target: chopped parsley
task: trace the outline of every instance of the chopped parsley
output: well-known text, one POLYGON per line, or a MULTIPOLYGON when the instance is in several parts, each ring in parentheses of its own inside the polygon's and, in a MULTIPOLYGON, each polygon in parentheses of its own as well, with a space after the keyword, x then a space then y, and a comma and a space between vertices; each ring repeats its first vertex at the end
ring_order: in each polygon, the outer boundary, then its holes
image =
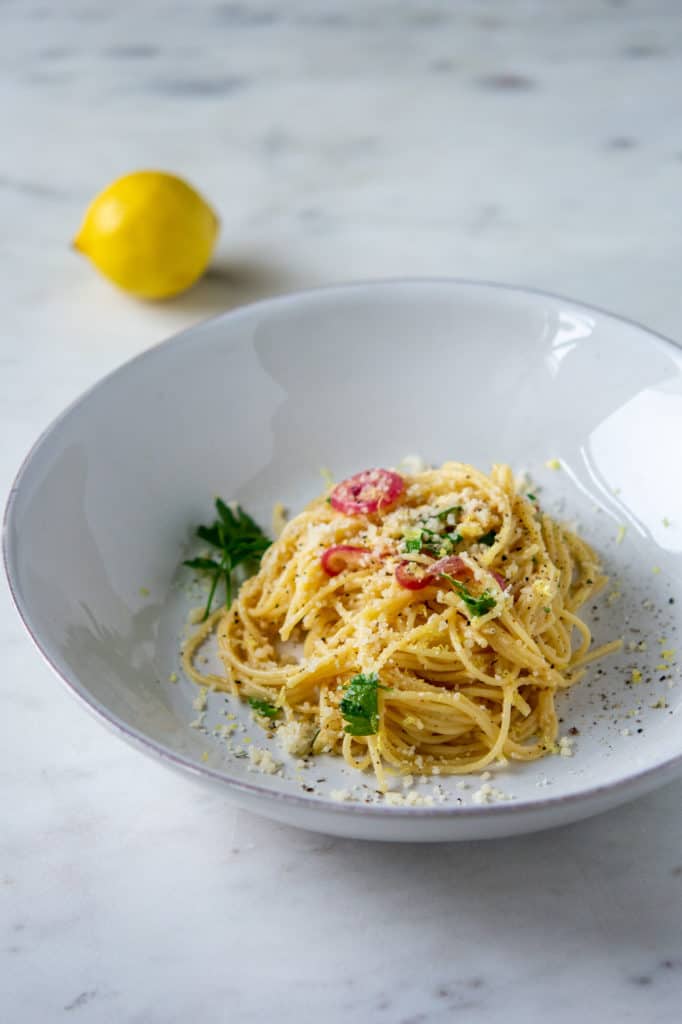
POLYGON ((463 538, 458 532, 454 532, 445 525, 445 521, 450 514, 457 515, 463 510, 461 505, 453 505, 429 516, 417 526, 406 533, 403 538, 404 551, 408 553, 425 553, 437 558, 452 555, 456 544, 460 543, 463 538), (431 529, 428 524, 439 526, 439 529, 431 529), (443 527, 438 524, 438 520, 443 521, 443 527))
POLYGON ((229 607, 232 597, 232 572, 238 566, 244 563, 258 564, 263 553, 272 543, 252 518, 238 505, 234 511, 218 497, 215 502, 218 517, 211 526, 200 525, 195 532, 197 536, 218 549, 220 553, 219 560, 201 557, 183 561, 184 565, 199 571, 208 573, 213 577, 202 621, 208 617, 218 584, 223 580, 225 585, 225 603, 229 607))
POLYGON ((496 606, 496 599, 486 590, 478 597, 472 594, 469 590, 463 583, 447 573, 439 574, 444 577, 449 581, 471 613, 472 617, 478 617, 483 615, 496 606))
POLYGON ((537 499, 537 498, 535 494, 528 492, 526 496, 530 500, 536 503, 537 499))
POLYGON ((378 699, 378 689, 389 689, 381 685, 377 673, 364 674, 360 673, 352 678, 344 689, 344 695, 340 704, 340 709, 345 722, 345 732, 354 736, 363 736, 377 734, 379 722, 378 699))
POLYGON ((496 536, 496 532, 494 530, 491 530, 479 537, 477 542, 489 547, 495 543, 496 536))
POLYGON ((422 527, 405 535, 404 540, 404 548, 406 552, 426 553, 436 557, 443 557, 453 553, 455 545, 462 540, 461 534, 441 534, 424 527, 422 527))
POLYGON ((462 505, 453 505, 437 513, 436 514, 436 518, 442 519, 446 519, 450 513, 457 515, 462 511, 462 505))
POLYGON ((403 539, 405 551, 408 552, 420 552, 422 547, 424 532, 421 528, 412 530, 405 534, 403 539))
POLYGON ((279 714, 281 709, 266 701, 254 698, 248 698, 248 702, 252 709, 257 712, 258 715, 271 719, 276 718, 279 714))

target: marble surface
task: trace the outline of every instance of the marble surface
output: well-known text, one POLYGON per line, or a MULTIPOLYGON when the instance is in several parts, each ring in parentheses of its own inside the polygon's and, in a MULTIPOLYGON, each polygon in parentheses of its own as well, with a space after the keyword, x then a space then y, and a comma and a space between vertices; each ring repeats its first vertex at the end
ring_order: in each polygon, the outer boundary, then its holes
MULTIPOLYGON (((132 355, 196 320, 264 295, 330 281, 402 275, 461 275, 534 285, 612 308, 680 340, 682 239, 678 219, 682 181, 682 18, 675 0, 451 3, 385 2, 99 3, 2 0, 0 44, 1 404, 0 488, 6 493, 23 454, 41 430, 81 390, 132 355), (160 166, 187 176, 211 198, 223 218, 221 242, 212 273, 189 294, 162 306, 138 304, 113 290, 67 247, 89 197, 116 175, 143 166, 160 166)), ((0 1017, 9 1021, 163 1024, 347 1019, 402 1024, 591 1020, 677 1022, 682 988, 682 782, 607 815, 564 829, 502 842, 419 848, 355 843, 296 831, 250 816, 124 747, 70 700, 25 637, 3 582, 0 597, 3 709, 0 730, 0 1017)))

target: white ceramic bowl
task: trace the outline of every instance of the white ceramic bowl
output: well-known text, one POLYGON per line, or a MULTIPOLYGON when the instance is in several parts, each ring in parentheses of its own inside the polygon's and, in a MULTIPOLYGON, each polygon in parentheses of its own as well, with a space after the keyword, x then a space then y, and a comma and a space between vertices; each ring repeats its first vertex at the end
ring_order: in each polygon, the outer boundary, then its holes
MULTIPOLYGON (((12 592, 25 625, 54 670, 98 717, 141 750, 224 791, 241 804, 279 820, 331 833, 379 839, 436 840, 499 836, 569 822, 633 798, 672 778, 682 767, 680 691, 672 650, 682 601, 682 508, 678 460, 682 427, 682 357, 677 347, 632 323, 561 298, 494 285, 449 281, 400 281, 325 289, 262 302, 199 325, 131 361, 85 394, 42 435, 19 472, 5 512, 5 560, 12 592), (276 499, 295 511, 321 489, 320 468, 327 465, 338 479, 371 465, 395 465, 410 452, 434 463, 453 457, 488 469, 493 460, 530 471, 549 511, 579 520, 583 534, 601 550, 615 583, 592 617, 598 640, 624 635, 627 647, 565 696, 561 709, 564 726, 579 728, 574 756, 508 766, 493 781, 510 799, 481 807, 473 801, 478 779, 465 790, 444 779, 445 800, 430 807, 400 807, 333 800, 330 791, 356 784, 338 758, 324 758, 303 772, 285 758, 284 777, 254 774, 211 731, 227 708, 223 696, 211 696, 206 732, 189 727, 196 690, 188 680, 168 681, 179 670, 178 647, 189 606, 200 600, 187 591, 188 571, 178 569, 196 524, 211 518, 213 495, 237 500, 266 525, 276 499), (564 468, 553 472, 544 463, 558 457, 564 468), (631 669, 641 670, 644 682, 632 686, 631 669)), ((231 707, 257 743, 267 746, 242 706, 231 707)))

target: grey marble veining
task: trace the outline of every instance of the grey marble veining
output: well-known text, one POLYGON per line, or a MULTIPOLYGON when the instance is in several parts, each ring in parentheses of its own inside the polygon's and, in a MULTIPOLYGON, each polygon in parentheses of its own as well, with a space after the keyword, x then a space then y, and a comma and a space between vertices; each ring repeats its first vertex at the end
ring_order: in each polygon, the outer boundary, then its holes
MULTIPOLYGON (((203 317, 273 292, 337 280, 427 274, 508 280, 569 294, 618 311, 680 339, 682 240, 678 215, 682 182, 682 14, 674 0, 549 3, 302 2, 184 3, 156 0, 117 4, 0 2, 0 230, 2 332, 0 336, 0 484, 6 493, 21 458, 41 428, 87 385, 151 343, 203 317), (222 216, 222 235, 214 269, 192 292, 160 307, 129 301, 94 274, 68 247, 87 202, 111 177, 141 166, 160 166, 188 176, 210 197, 222 216)), ((153 1024, 314 1020, 438 1024, 453 1021, 678 1021, 682 981, 682 784, 578 826, 499 843, 417 848, 353 843, 295 831, 249 816, 123 747, 62 692, 25 637, 2 584, 0 626, 3 668, 0 728, 0 1018, 153 1024)))

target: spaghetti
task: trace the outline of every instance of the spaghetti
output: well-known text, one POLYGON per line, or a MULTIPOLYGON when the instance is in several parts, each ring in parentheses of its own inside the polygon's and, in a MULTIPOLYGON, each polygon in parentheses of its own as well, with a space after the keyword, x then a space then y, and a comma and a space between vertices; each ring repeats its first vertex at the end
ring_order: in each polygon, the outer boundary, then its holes
POLYGON ((618 641, 591 650, 591 631, 577 613, 607 582, 594 551, 581 538, 542 512, 534 496, 519 493, 509 466, 494 465, 490 477, 465 464, 449 462, 439 468, 404 476, 385 470, 370 470, 338 485, 291 520, 264 555, 258 573, 244 582, 230 607, 215 611, 185 646, 184 665, 193 680, 250 699, 254 707, 272 707, 267 725, 278 715, 281 727, 295 730, 309 752, 341 754, 354 769, 374 769, 380 786, 385 787, 385 771, 425 775, 474 773, 497 761, 537 759, 555 749, 558 733, 555 695, 579 681, 587 663, 618 649, 618 641), (193 664, 204 641, 215 632, 225 675, 203 676, 193 664))

